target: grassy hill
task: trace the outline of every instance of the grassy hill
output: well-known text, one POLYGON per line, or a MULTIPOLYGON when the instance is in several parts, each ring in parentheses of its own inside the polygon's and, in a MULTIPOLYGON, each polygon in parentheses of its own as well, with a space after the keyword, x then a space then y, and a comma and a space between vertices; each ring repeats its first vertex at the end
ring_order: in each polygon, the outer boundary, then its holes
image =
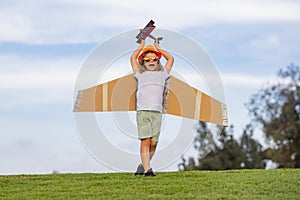
POLYGON ((86 174, 63 174, 41 175, 26 175, 0 176, 0 199, 273 199, 300 199, 300 169, 279 169, 277 170, 241 170, 219 171, 201 171, 179 172, 165 172, 157 173, 157 177, 133 177, 131 173, 86 174))

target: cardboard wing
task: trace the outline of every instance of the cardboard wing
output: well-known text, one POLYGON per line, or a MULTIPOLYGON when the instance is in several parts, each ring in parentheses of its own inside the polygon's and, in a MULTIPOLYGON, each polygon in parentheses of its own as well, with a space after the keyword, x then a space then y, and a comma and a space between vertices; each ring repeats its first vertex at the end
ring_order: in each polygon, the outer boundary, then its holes
MULTIPOLYGON (((166 114, 174 115, 217 124, 224 126, 228 126, 227 111, 226 105, 204 93, 194 88, 171 75, 168 97, 168 102, 166 112, 166 114)), ((136 80, 133 74, 125 76, 87 89, 81 90, 78 92, 74 107, 74 112, 94 112, 117 111, 136 111, 136 80)))

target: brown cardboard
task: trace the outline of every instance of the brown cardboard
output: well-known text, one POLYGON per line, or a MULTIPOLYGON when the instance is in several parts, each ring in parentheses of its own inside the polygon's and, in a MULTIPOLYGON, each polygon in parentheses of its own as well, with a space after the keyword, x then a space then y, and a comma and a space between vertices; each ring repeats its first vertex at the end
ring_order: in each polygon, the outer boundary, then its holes
MULTIPOLYGON (((204 121, 226 126, 228 125, 227 118, 227 110, 226 105, 190 86, 184 82, 172 76, 170 77, 170 85, 166 115, 168 114, 204 121)), ((74 112, 92 112, 115 111, 135 111, 136 107, 136 81, 132 73, 126 76, 83 90, 79 90, 74 107, 74 112)))

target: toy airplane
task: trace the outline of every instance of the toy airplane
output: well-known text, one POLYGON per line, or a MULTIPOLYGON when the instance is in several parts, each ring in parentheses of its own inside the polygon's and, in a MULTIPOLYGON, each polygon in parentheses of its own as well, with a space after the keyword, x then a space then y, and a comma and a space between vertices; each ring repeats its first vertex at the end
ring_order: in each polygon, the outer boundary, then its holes
MULTIPOLYGON (((228 126, 227 111, 226 105, 220 102, 206 94, 205 94, 171 75, 167 102, 167 106, 164 113, 198 120, 218 124, 224 126, 228 126)), ((74 107, 74 112, 97 112, 120 111, 136 111, 136 81, 133 74, 131 74, 90 88, 82 90, 78 92, 74 107)))
POLYGON ((137 40, 138 38, 137 43, 141 43, 142 38, 144 40, 148 37, 154 40, 158 40, 158 42, 164 38, 160 37, 156 38, 150 34, 155 28, 154 23, 156 23, 152 20, 150 20, 150 22, 143 28, 145 29, 140 29, 140 33, 136 36, 137 40))

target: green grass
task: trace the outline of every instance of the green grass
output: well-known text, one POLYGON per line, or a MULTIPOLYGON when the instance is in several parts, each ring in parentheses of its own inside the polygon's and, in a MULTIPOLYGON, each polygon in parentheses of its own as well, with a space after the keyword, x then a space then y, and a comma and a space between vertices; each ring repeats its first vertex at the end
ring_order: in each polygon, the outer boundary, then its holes
POLYGON ((179 172, 171 172, 157 173, 157 177, 133 177, 131 173, 91 174, 64 174, 42 175, 24 175, 0 176, 0 199, 158 199, 250 199, 300 199, 300 169, 281 169, 277 170, 242 170, 220 171, 201 171, 179 172))

